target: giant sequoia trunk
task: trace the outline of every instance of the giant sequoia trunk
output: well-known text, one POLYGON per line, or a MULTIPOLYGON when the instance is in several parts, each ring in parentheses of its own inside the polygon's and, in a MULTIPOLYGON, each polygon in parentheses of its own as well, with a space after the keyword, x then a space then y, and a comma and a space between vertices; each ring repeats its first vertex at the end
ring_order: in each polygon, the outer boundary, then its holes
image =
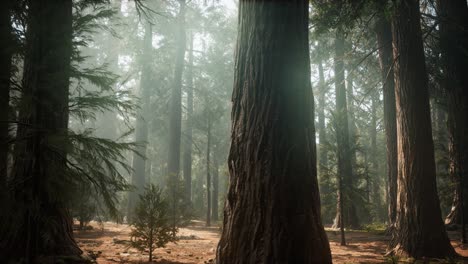
POLYGON ((308 50, 308 1, 253 1, 241 0, 239 7, 239 24, 233 97, 231 149, 228 160, 230 175, 230 184, 225 205, 223 229, 217 252, 217 263, 225 264, 258 263, 331 263, 331 255, 327 238, 320 220, 320 201, 317 183, 315 134, 312 91, 310 83, 310 66, 308 50))
POLYGON ((396 1, 392 26, 393 36, 393 49, 396 60, 394 69, 397 118, 398 152, 398 173, 397 210, 395 231, 392 239, 391 248, 393 254, 417 258, 427 257, 442 258, 456 255, 450 243, 442 220, 436 184, 434 150, 431 127, 428 87, 428 79, 425 64, 420 19, 419 0, 410 1, 396 1))
POLYGON ((184 149, 183 160, 183 172, 185 192, 185 197, 188 202, 192 201, 191 200, 192 192, 192 162, 193 126, 193 99, 194 95, 193 78, 193 33, 190 38, 189 59, 187 71, 187 84, 186 88, 187 96, 187 117, 185 133, 186 134, 187 142, 184 149))
MULTIPOLYGON (((52 256, 73 255, 80 255, 81 251, 73 239, 71 218, 64 203, 63 193, 56 190, 64 184, 63 171, 65 166, 68 117, 70 62, 72 51, 72 0, 38 0, 29 2, 28 22, 23 80, 23 92, 20 107, 20 121, 18 127, 18 138, 25 139, 17 142, 15 152, 15 162, 12 172, 13 203, 15 207, 10 224, 12 228, 5 253, 14 261, 22 259, 27 263, 52 263, 48 258, 52 256)), ((1 259, 5 261, 5 255, 1 259)))
POLYGON ((336 228, 341 227, 342 225, 353 228, 359 228, 359 223, 355 205, 352 200, 354 186, 353 185, 353 178, 351 154, 349 139, 348 116, 347 110, 346 89, 344 74, 344 65, 343 61, 344 55, 344 34, 342 30, 337 30, 335 42, 335 50, 336 52, 334 61, 335 81, 336 103, 335 121, 338 153, 338 193, 337 212, 335 218, 333 227, 336 228))
POLYGON ((146 159, 141 155, 146 155, 148 135, 148 129, 149 107, 151 91, 151 70, 150 61, 152 49, 152 27, 150 23, 146 24, 143 45, 142 67, 141 71, 140 90, 140 97, 141 107, 138 112, 136 123, 135 136, 135 141, 139 143, 137 149, 137 153, 133 153, 133 161, 132 166, 133 170, 131 183, 136 188, 129 193, 128 210, 127 214, 129 222, 130 220, 131 222, 135 207, 138 201, 138 195, 143 193, 144 190, 146 170, 146 159))
MULTIPOLYGON (((10 15, 11 17, 10 9, 12 4, 12 0, 7 0, 0 6, 0 86, 0 191, 6 186, 8 162, 8 151, 9 147, 8 140, 9 132, 8 134, 9 127, 8 123, 10 82, 12 57, 12 29, 10 15)), ((2 190, 0 196, 4 193, 2 190)))
POLYGON ((397 185, 397 170, 398 166, 397 153, 397 142, 396 119, 395 88, 393 67, 392 38, 391 25, 389 20, 381 13, 375 27, 377 37, 379 52, 379 60, 381 71, 383 87, 384 113, 384 120, 386 143, 387 172, 388 188, 387 193, 388 215, 388 220, 390 229, 393 227, 396 219, 396 207, 397 185))
POLYGON ((465 49, 468 45, 468 8, 465 0, 440 1, 438 3, 440 18, 440 40, 442 55, 442 62, 445 75, 443 84, 448 94, 448 109, 450 173, 455 184, 454 196, 452 209, 446 220, 446 224, 453 224, 460 223, 462 219, 461 211, 466 212, 462 215, 465 223, 467 218, 468 188, 468 121, 466 115, 468 111, 468 75, 465 73, 468 68, 468 56, 465 49), (462 211, 462 204, 464 208, 462 211))

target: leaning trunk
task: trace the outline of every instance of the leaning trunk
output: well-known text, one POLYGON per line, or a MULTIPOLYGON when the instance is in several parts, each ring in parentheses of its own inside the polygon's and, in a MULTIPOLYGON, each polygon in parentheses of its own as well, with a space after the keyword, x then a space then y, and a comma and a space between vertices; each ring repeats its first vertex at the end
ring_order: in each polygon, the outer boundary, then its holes
POLYGON ((455 256, 455 252, 450 243, 442 220, 439 199, 437 193, 435 170, 434 149, 432 135, 428 88, 428 78, 426 70, 420 21, 419 0, 396 2, 392 26, 394 55, 396 59, 394 71, 395 75, 395 86, 397 117, 398 151, 398 171, 397 210, 395 231, 392 240, 391 249, 393 254, 419 259, 424 257, 443 258, 455 256))
POLYGON ((241 0, 239 7, 239 24, 233 97, 231 149, 228 160, 230 176, 230 183, 225 205, 223 229, 217 252, 217 263, 239 264, 244 263, 331 263, 329 244, 320 219, 320 202, 317 179, 315 134, 312 91, 310 83, 310 70, 308 32, 308 1, 253 1, 241 0))

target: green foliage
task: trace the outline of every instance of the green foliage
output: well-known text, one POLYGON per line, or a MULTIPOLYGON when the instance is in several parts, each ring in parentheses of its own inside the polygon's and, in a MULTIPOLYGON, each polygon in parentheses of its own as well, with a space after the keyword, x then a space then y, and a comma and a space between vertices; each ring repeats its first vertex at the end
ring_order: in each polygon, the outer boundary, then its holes
POLYGON ((145 192, 141 195, 135 210, 135 216, 133 219, 131 234, 131 246, 142 251, 149 250, 149 261, 152 261, 152 254, 155 248, 164 247, 167 243, 176 240, 172 235, 172 230, 168 213, 169 210, 167 201, 163 197, 162 192, 156 185, 151 184, 145 188, 145 192))

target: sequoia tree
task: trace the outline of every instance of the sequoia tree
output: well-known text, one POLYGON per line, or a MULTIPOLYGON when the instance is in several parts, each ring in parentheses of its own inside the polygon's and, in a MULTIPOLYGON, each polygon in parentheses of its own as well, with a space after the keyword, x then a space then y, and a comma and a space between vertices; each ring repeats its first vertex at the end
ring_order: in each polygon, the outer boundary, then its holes
POLYGON ((450 243, 442 220, 439 199, 437 193, 435 170, 434 148, 432 136, 428 86, 428 76, 426 71, 420 20, 419 1, 414 0, 408 1, 395 1, 392 25, 394 58, 396 58, 394 70, 395 84, 398 148, 398 172, 397 209, 395 230, 391 245, 391 252, 397 255, 418 258, 427 257, 442 258, 454 256, 455 252, 450 243))
POLYGON ((338 182, 338 192, 337 211, 333 227, 342 229, 342 225, 354 228, 358 227, 359 224, 355 206, 351 199, 353 188, 353 175, 351 150, 349 140, 349 135, 346 90, 344 67, 344 48, 345 42, 343 29, 338 29, 336 33, 334 66, 335 76, 336 109, 335 116, 335 125, 337 142, 338 182))
POLYGON ((388 188, 387 192, 388 218, 389 226, 391 229, 394 225, 396 217, 397 175, 398 162, 397 157, 397 142, 396 119, 395 88, 393 67, 392 38, 391 24, 389 20, 385 15, 383 11, 385 0, 380 2, 380 14, 376 22, 375 29, 378 45, 379 58, 383 87, 384 121, 386 144, 387 174, 388 188))
POLYGON ((12 225, 17 228, 17 232, 11 232, 7 252, 10 256, 1 256, 8 262, 9 257, 15 262, 21 259, 28 263, 38 263, 40 255, 43 262, 49 262, 47 258, 53 256, 79 256, 81 252, 73 238, 72 231, 72 220, 66 208, 65 200, 54 188, 61 188, 61 179, 67 152, 65 148, 68 125, 68 116, 70 65, 72 50, 72 0, 38 0, 28 2, 28 14, 22 94, 19 115, 17 137, 23 139, 15 144, 15 162, 11 173, 13 194, 13 201, 16 207, 14 211, 15 219, 12 225))
POLYGON ((223 230, 217 252, 217 263, 223 264, 258 263, 331 263, 329 244, 320 219, 320 202, 317 179, 315 134, 312 90, 310 82, 309 44, 308 40, 309 2, 304 0, 284 1, 254 1, 240 0, 239 11, 237 50, 235 60, 235 75, 233 97, 231 147, 228 160, 230 181, 224 212, 223 230))

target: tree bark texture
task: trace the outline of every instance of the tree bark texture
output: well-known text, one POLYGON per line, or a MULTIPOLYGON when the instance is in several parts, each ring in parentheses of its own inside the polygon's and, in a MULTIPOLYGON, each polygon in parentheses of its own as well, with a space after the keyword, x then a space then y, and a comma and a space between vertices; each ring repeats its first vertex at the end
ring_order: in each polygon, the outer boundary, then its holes
POLYGON ((394 58, 396 58, 394 70, 397 118, 398 156, 397 203, 396 225, 391 245, 391 252, 396 255, 411 257, 418 259, 424 257, 442 258, 454 256, 455 252, 450 243, 441 216, 440 205, 436 185, 434 151, 432 135, 428 88, 428 78, 426 70, 420 21, 419 0, 394 1, 395 7, 392 24, 394 58))
POLYGON ((217 252, 217 263, 225 264, 258 263, 331 263, 329 244, 320 219, 320 202, 317 179, 315 135, 312 91, 310 81, 310 70, 308 32, 308 1, 253 1, 241 0, 239 6, 239 21, 233 99, 231 147, 228 160, 230 183, 224 211, 223 230, 217 252))
POLYGON ((464 211, 463 218, 465 222, 467 218, 468 188, 468 118, 466 113, 468 112, 468 75, 465 73, 468 68, 468 55, 466 51, 468 44, 468 9, 466 1, 461 0, 447 1, 438 0, 438 5, 440 20, 440 43, 442 54, 442 66, 445 74, 443 83, 448 95, 448 108, 449 158, 449 170, 455 185, 452 209, 446 220, 447 224, 461 222, 461 215, 458 211, 464 211))
POLYGON ((145 26, 145 33, 143 43, 143 50, 141 74, 140 87, 140 106, 137 116, 135 134, 135 141, 139 144, 137 148, 138 153, 133 153, 133 157, 132 166, 133 170, 131 182, 135 189, 129 193, 128 210, 127 215, 129 222, 133 216, 136 204, 138 203, 139 195, 143 194, 144 190, 146 174, 146 158, 145 158, 148 142, 148 130, 149 108, 151 93, 151 67, 150 63, 152 50, 152 37, 153 33, 151 24, 147 22, 145 26))
POLYGON ((337 210, 333 226, 335 228, 341 227, 341 220, 344 226, 352 228, 359 228, 359 222, 356 211, 356 207, 351 198, 353 195, 354 186, 353 185, 353 175, 350 144, 349 139, 348 118, 346 96, 347 98, 344 74, 344 32, 339 28, 336 33, 335 46, 335 52, 336 52, 334 61, 336 101, 335 126, 337 140, 338 158, 338 173, 337 177, 339 178, 337 210), (342 205, 343 210, 339 210, 342 205))
POLYGON ((63 173, 67 153, 65 148, 67 139, 70 65, 72 50, 72 0, 37 0, 29 2, 23 82, 23 90, 19 112, 18 138, 23 138, 23 141, 18 141, 15 148, 15 159, 12 175, 13 203, 16 207, 10 225, 14 227, 8 240, 6 260, 18 261, 20 259, 29 263, 37 263, 54 256, 78 256, 82 253, 73 238, 72 221, 65 204, 66 194, 59 191, 67 180, 63 179, 63 173))
POLYGON ((183 160, 183 171, 185 190, 185 194, 187 201, 191 202, 192 190, 192 169, 193 129, 193 100, 194 96, 193 77, 193 35, 192 33, 190 40, 189 57, 188 61, 187 76, 187 84, 186 88, 187 94, 187 106, 186 104, 187 112, 186 131, 185 131, 187 142, 184 149, 183 160))

